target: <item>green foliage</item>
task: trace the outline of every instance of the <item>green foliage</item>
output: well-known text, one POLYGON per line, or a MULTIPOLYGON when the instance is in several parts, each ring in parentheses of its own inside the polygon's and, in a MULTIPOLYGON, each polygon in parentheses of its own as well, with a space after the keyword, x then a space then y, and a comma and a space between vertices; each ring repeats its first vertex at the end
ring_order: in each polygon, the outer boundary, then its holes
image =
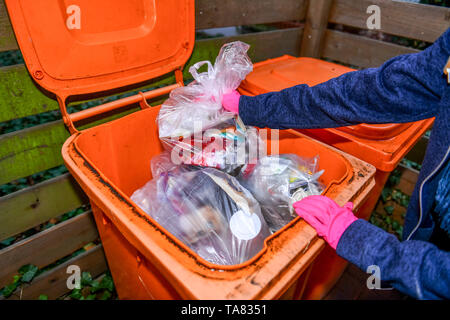
POLYGON ((387 225, 391 225, 392 224, 392 220, 391 217, 387 216, 385 217, 385 221, 387 225))
POLYGON ((4 241, 0 241, 0 249, 1 249, 10 245, 14 242, 16 238, 14 236, 9 238, 2 240, 4 241))
POLYGON ((450 1, 446 0, 420 0, 420 3, 423 4, 435 5, 439 6, 450 7, 450 1))
POLYGON ((411 197, 405 194, 400 190, 398 189, 394 189, 391 194, 391 196, 392 200, 399 204, 401 206, 407 208, 408 205, 411 197))
MULTIPOLYGON (((65 213, 58 217, 50 219, 50 220, 39 225, 35 227, 29 229, 21 233, 6 239, 0 242, 0 250, 9 246, 16 242, 20 241, 35 234, 52 227, 62 222, 79 215, 89 210, 90 208, 90 204, 86 204, 75 209, 65 213)), ((84 250, 82 249, 84 253, 84 250)))
POLYGON ((385 203, 387 202, 387 201, 390 197, 392 193, 392 189, 388 187, 386 187, 382 190, 381 194, 381 198, 384 204, 385 203))
MULTIPOLYGON (((401 179, 402 171, 396 168, 389 177, 384 188, 381 193, 378 205, 382 203, 384 214, 374 211, 370 217, 369 222, 386 231, 395 235, 400 239, 402 235, 405 213, 398 214, 400 208, 404 208, 404 212, 408 205, 411 197, 404 193, 399 189, 397 187, 401 179)), ((404 159, 403 158, 402 163, 408 163, 410 167, 412 167, 420 169, 420 165, 411 161, 404 159)))
POLYGON ((68 212, 62 215, 60 219, 60 222, 65 221, 78 215, 83 213, 87 211, 87 206, 83 206, 68 212))
POLYGON ((19 274, 22 275, 21 281, 24 283, 30 283, 34 277, 35 277, 38 272, 38 267, 34 265, 29 264, 24 266, 19 269, 19 274))
POLYGON ((390 187, 398 185, 398 184, 400 181, 401 175, 401 171, 397 169, 395 169, 390 175, 388 179, 388 186, 390 186, 390 187))
POLYGON ((61 115, 59 110, 54 110, 34 115, 28 116, 23 118, 15 119, 8 121, 0 123, 0 135, 20 130, 38 125, 57 120, 61 119, 61 115))
POLYGON ((6 298, 10 297, 16 290, 18 288, 25 284, 29 283, 40 273, 38 268, 35 265, 29 264, 23 266, 18 270, 19 274, 13 276, 13 282, 7 285, 0 291, 0 295, 6 298))
POLYGON ((384 209, 388 215, 392 215, 393 211, 394 211, 394 207, 392 206, 385 206, 384 209))
MULTIPOLYGON (((78 289, 73 289, 69 295, 70 298, 77 300, 106 300, 115 299, 117 296, 113 280, 109 272, 108 272, 99 280, 94 280, 89 272, 82 272, 80 284, 82 286, 78 289)), ((23 286, 23 285, 31 283, 38 275, 55 267, 56 263, 40 270, 37 266, 30 264, 22 266, 18 271, 18 274, 13 276, 13 281, 0 290, 0 296, 7 298, 11 296, 15 291, 23 286)), ((48 300, 48 296, 42 293, 38 298, 38 300, 48 300)), ((70 258, 84 251, 82 248, 67 258, 70 258)))
MULTIPOLYGON (((83 247, 73 253, 45 267, 40 269, 36 265, 28 264, 23 266, 18 270, 18 274, 13 276, 13 282, 7 285, 2 289, 0 291, 0 296, 7 298, 11 296, 16 290, 26 284, 31 283, 33 279, 34 279, 41 274, 52 269, 61 264, 82 253, 86 251, 83 247)), ((45 295, 41 295, 38 299, 42 300, 45 295)))
POLYGON ((25 178, 21 178, 6 184, 0 185, 0 197, 15 192, 44 181, 50 179, 68 172, 67 168, 63 165, 62 165, 40 172, 39 172, 25 178))
POLYGON ((423 50, 432 44, 423 41, 397 36, 390 36, 390 40, 394 43, 400 45, 408 47, 411 47, 419 50, 423 50))
POLYGON ((3 297, 7 298, 12 295, 12 294, 16 289, 19 286, 15 283, 11 283, 3 288, 1 292, 0 292, 3 297))
POLYGON ((196 31, 195 36, 196 40, 207 39, 215 38, 219 37, 223 37, 225 35, 221 33, 211 34, 207 33, 203 31, 196 31))
POLYGON ((0 67, 7 66, 24 63, 24 61, 21 53, 20 50, 12 50, 8 51, 0 52, 0 67))
POLYGON ((111 275, 108 273, 103 276, 100 281, 96 280, 93 280, 91 274, 88 272, 83 272, 81 278, 81 287, 77 289, 73 289, 69 296, 71 299, 80 300, 107 300, 114 299, 117 295, 115 291, 115 287, 111 275))
POLYGON ((420 171, 421 169, 421 164, 419 164, 413 161, 409 160, 405 158, 401 160, 401 164, 409 168, 414 169, 420 171))
POLYGON ((245 25, 237 27, 237 30, 239 34, 244 34, 257 32, 261 32, 277 30, 278 29, 276 26, 268 24, 258 24, 254 25, 245 25))
MULTIPOLYGON (((391 200, 403 207, 407 207, 409 203, 410 197, 402 192, 402 191, 396 188, 400 181, 402 172, 396 168, 391 174, 388 179, 387 183, 381 193, 381 199, 383 203, 385 203, 391 200)), ((390 209, 387 209, 388 214, 390 209)))

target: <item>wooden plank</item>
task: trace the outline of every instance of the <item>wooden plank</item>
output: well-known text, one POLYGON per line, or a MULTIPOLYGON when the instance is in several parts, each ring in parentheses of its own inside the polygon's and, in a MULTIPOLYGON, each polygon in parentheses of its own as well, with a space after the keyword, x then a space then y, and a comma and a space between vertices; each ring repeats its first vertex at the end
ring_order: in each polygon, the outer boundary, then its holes
MULTIPOLYGON (((52 122, 0 136, 0 184, 8 182, 64 163, 60 153, 62 145, 69 135, 61 120, 52 122)), ((241 40, 251 45, 249 54, 254 62, 287 54, 296 55, 299 51, 302 28, 287 29, 243 35, 235 37, 226 37, 202 40, 197 42, 195 50, 185 69, 186 73, 190 65, 200 60, 214 60, 222 44, 236 40, 241 40)), ((131 111, 127 112, 90 124, 90 126, 122 116, 131 111)))
POLYGON ((23 265, 32 264, 40 268, 47 266, 81 248, 85 245, 96 240, 98 237, 97 229, 93 218, 91 212, 87 212, 68 220, 60 223, 52 227, 12 245, 0 251, 0 289, 10 283, 12 278, 23 265))
POLYGON ((53 99, 47 96, 37 89, 30 77, 24 65, 15 65, 13 66, 0 68, 0 122, 23 117, 44 112, 58 109, 58 103, 53 99))
MULTIPOLYGON (((0 122, 7 121, 28 116, 59 109, 58 103, 55 98, 47 93, 45 94, 37 87, 29 75, 25 66, 21 64, 12 66, 0 68, 0 122)), ((145 90, 165 84, 174 83, 174 77, 169 75, 161 78, 154 82, 150 82, 140 87, 120 92, 120 94, 130 93, 134 91, 145 90)), ((118 93, 103 96, 102 99, 106 99, 118 93)), ((79 101, 70 105, 80 104, 87 101, 79 101)))
POLYGON ((430 42, 434 42, 446 29, 450 27, 450 8, 428 5, 387 0, 334 0, 329 19, 330 22, 346 25, 363 29, 367 29, 367 19, 371 15, 365 12, 370 5, 379 5, 381 13, 381 27, 380 31, 385 33, 430 42))
MULTIPOLYGON (((23 177, 63 164, 61 153, 61 146, 70 135, 64 126, 62 120, 59 120, 0 136, 0 184, 8 182, 23 177)), ((102 118, 90 123, 81 125, 77 128, 81 130, 125 116, 139 109, 138 107, 133 107, 124 111, 102 118)))
POLYGON ((328 22, 328 18, 330 10, 332 4, 332 0, 317 0, 315 1, 310 1, 308 8, 306 21, 302 39, 300 55, 308 57, 320 58, 323 46, 323 42, 328 22))
POLYGON ((5 6, 4 0, 0 0, 0 52, 2 51, 15 50, 19 48, 16 41, 14 35, 5 6))
POLYGON ((397 169, 401 171, 400 181, 399 182, 396 186, 395 188, 410 196, 412 195, 413 191, 418 180, 419 172, 419 171, 404 166, 400 164, 397 168, 397 169))
POLYGON ((196 42, 196 46, 193 54, 187 65, 188 67, 195 62, 206 60, 214 61, 222 45, 229 42, 239 40, 251 45, 248 54, 252 61, 252 62, 256 62, 280 56, 286 54, 297 56, 300 50, 300 41, 303 31, 303 27, 298 28, 293 28, 263 32, 246 34, 230 37, 224 37, 200 40, 196 42))
POLYGON ((198 0, 195 1, 196 17, 196 29, 203 29, 223 27, 256 24, 268 23, 293 20, 303 20, 306 12, 307 0, 248 0, 244 1, 240 0, 198 0))
POLYGON ((77 208, 83 204, 88 202, 87 198, 79 186, 69 173, 62 175, 0 198, 0 241, 36 226, 62 214, 77 208))
POLYGON ((44 294, 48 296, 48 299, 55 299, 70 291, 67 287, 66 281, 69 275, 66 272, 68 266, 73 265, 79 266, 82 272, 90 272, 92 277, 96 277, 103 273, 107 270, 107 265, 102 246, 100 244, 94 248, 89 250, 46 272, 40 275, 33 280, 30 285, 25 285, 21 291, 20 289, 7 299, 14 300, 20 299, 25 300, 37 299, 39 295, 44 294))
POLYGON ((389 59, 398 55, 420 52, 418 50, 390 43, 376 40, 348 33, 327 29, 322 57, 348 64, 364 68, 377 67, 381 65, 389 59))
POLYGON ((61 153, 61 145, 69 136, 68 132, 61 121, 52 122, 0 136, 0 184, 6 183, 15 179, 33 174, 59 165, 63 163, 61 153))

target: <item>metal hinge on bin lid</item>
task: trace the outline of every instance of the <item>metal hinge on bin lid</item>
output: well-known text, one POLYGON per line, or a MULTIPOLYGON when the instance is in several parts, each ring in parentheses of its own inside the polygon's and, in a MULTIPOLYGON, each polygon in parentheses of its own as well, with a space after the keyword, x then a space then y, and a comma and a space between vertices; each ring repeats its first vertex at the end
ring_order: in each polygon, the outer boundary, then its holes
POLYGON ((77 0, 72 2, 39 0, 5 0, 9 15, 21 51, 30 74, 39 85, 56 95, 63 110, 66 97, 105 91, 144 82, 182 68, 191 55, 195 40, 195 19, 194 0, 166 0, 162 1, 150 0, 133 1, 113 0, 77 0))

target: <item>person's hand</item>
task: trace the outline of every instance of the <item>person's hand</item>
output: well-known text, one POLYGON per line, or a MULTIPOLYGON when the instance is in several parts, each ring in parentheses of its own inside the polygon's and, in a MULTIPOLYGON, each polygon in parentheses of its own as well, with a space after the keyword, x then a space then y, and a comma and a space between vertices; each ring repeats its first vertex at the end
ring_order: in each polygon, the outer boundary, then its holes
POLYGON ((296 213, 315 229, 319 236, 323 237, 335 251, 341 237, 344 232, 352 223, 358 219, 352 214, 353 204, 350 202, 341 207, 334 201, 326 196, 314 195, 305 198, 293 204, 296 213))
POLYGON ((223 95, 222 100, 222 104, 225 110, 226 110, 235 114, 239 114, 239 103, 240 95, 235 89, 231 92, 223 95))

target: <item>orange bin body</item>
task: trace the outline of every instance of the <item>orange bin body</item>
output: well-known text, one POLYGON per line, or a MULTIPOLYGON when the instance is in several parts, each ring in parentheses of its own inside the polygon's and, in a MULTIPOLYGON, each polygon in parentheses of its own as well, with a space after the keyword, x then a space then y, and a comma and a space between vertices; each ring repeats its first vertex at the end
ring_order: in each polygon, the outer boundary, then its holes
MULTIPOLYGON (((129 197, 138 188, 145 184, 152 177, 149 168, 150 159, 164 150, 158 139, 157 129, 154 124, 160 107, 155 107, 137 112, 112 122, 91 128, 71 136, 63 146, 63 157, 68 168, 89 196, 106 255, 120 298, 127 299, 168 299, 177 298, 200 299, 266 299, 281 298, 287 292, 292 297, 299 297, 305 282, 301 277, 324 246, 323 241, 317 237, 315 231, 301 219, 297 218, 266 240, 264 249, 256 256, 247 262, 237 266, 218 266, 207 262, 166 231, 132 202, 129 197)), ((318 154, 320 158, 320 167, 325 169, 322 182, 327 186, 325 193, 342 205, 347 201, 354 201, 359 205, 364 201, 374 184, 373 177, 375 169, 367 164, 292 130, 279 132, 280 141, 279 148, 280 153, 293 153, 308 157, 318 154)), ((266 143, 272 144, 270 137, 266 143)))
MULTIPOLYGON (((130 195, 151 179, 150 160, 163 150, 156 126, 156 119, 160 107, 149 107, 145 99, 160 97, 183 84, 180 71, 192 52, 195 37, 194 0, 135 1, 111 0, 79 0, 76 5, 63 1, 5 0, 17 39, 28 69, 37 84, 56 95, 66 125, 72 134, 62 147, 62 156, 67 167, 89 197, 109 266, 120 298, 125 299, 266 299, 301 297, 315 258, 325 246, 324 242, 308 224, 298 217, 279 231, 266 239, 263 249, 254 257, 241 265, 225 266, 213 265, 203 259, 168 232, 130 200, 130 195), (126 88, 174 71, 176 84, 121 99, 72 114, 67 113, 66 104, 69 97, 74 100, 93 93, 99 94, 126 88), (116 120, 81 131, 76 129, 76 124, 137 103, 141 106, 142 110, 116 120)), ((363 203, 374 186, 375 168, 369 164, 293 130, 285 130, 275 134, 268 134, 267 145, 279 140, 279 152, 296 154, 307 157, 320 155, 320 169, 326 169, 320 180, 327 186, 324 194, 336 200, 341 205, 352 200, 357 207, 363 203)))
MULTIPOLYGON (((375 166, 377 170, 375 177, 376 184, 368 199, 356 212, 357 216, 366 220, 370 217, 389 175, 393 171, 400 161, 432 124, 433 118, 416 122, 397 124, 363 124, 337 128, 297 130, 307 135, 355 156, 375 166)), ((305 84, 312 86, 322 83, 330 79, 355 70, 336 64, 317 59, 303 57, 297 58, 287 55, 254 64, 254 69, 242 83, 239 89, 242 94, 253 95, 280 90, 300 84, 305 84)), ((310 279, 304 293, 304 298, 311 299, 320 299, 328 292, 338 279, 348 263, 337 256, 332 248, 327 246, 316 261, 315 266, 310 275, 310 279)))

